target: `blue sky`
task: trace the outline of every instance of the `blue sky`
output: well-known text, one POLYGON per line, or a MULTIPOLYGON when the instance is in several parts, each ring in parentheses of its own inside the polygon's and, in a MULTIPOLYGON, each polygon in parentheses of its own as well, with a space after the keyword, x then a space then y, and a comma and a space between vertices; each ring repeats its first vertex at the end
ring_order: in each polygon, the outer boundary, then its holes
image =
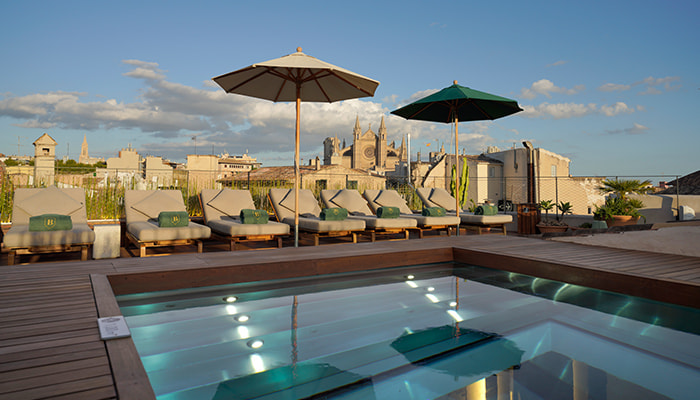
POLYGON ((267 166, 292 164, 295 105, 226 94, 210 80, 215 76, 293 52, 300 45, 307 54, 380 81, 375 97, 329 104, 304 103, 301 110, 302 159, 322 156, 322 140, 333 135, 350 142, 355 119, 358 115, 363 129, 377 128, 384 115, 390 142, 411 133, 413 155, 420 148, 424 155, 438 145, 453 146, 450 125, 402 120, 388 112, 459 80, 461 85, 515 99, 526 111, 496 121, 459 123, 460 145, 470 154, 479 154, 492 145, 505 150, 528 139, 535 145, 570 158, 572 175, 684 175, 699 169, 700 127, 700 53, 696 45, 700 39, 700 4, 696 1, 483 2, 461 1, 305 1, 295 2, 259 1, 133 1, 105 2, 64 0, 8 2, 0 4, 0 153, 16 154, 19 140, 21 154, 33 154, 32 142, 46 131, 59 143, 56 154, 77 159, 84 134, 92 156, 112 157, 129 144, 144 155, 159 155, 178 162, 194 152, 195 140, 198 154, 249 153, 267 166))

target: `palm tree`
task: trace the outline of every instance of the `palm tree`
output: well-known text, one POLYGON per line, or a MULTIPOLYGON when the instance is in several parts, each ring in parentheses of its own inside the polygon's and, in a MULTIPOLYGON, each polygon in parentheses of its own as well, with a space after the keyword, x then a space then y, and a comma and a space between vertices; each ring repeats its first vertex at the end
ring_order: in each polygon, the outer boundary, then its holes
POLYGON ((599 187, 599 190, 604 193, 613 193, 618 198, 622 200, 627 200, 627 194, 631 193, 644 194, 649 191, 648 187, 652 183, 648 180, 642 181, 634 179, 632 180, 618 180, 617 178, 613 180, 605 180, 602 182, 603 186, 599 187))

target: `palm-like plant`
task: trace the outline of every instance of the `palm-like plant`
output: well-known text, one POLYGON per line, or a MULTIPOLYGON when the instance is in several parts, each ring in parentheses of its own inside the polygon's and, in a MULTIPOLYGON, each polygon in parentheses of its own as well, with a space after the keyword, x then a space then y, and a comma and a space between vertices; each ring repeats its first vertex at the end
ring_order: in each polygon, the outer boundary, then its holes
POLYGON ((573 206, 569 203, 571 202, 565 202, 561 201, 560 203, 556 204, 556 206, 559 210, 561 213, 561 221, 563 221, 564 216, 568 214, 573 214, 573 206))
POLYGON ((554 204, 552 200, 541 200, 538 205, 540 209, 545 211, 545 221, 549 220, 548 216, 548 212, 552 210, 553 209, 555 204, 554 204))
POLYGON ((652 183, 648 180, 643 181, 637 180, 604 180, 599 190, 603 193, 609 193, 615 195, 606 199, 604 206, 596 206, 594 217, 600 220, 609 220, 615 215, 626 215, 635 217, 639 217, 638 209, 644 207, 643 203, 638 199, 630 199, 627 195, 633 193, 640 194, 644 194, 649 191, 648 187, 652 183))
POLYGON ((648 192, 648 188, 652 183, 648 180, 642 181, 634 179, 632 180, 621 180, 617 179, 611 180, 604 180, 601 187, 598 189, 603 193, 610 193, 614 194, 619 198, 623 200, 627 200, 627 194, 633 193, 640 194, 644 194, 648 192))

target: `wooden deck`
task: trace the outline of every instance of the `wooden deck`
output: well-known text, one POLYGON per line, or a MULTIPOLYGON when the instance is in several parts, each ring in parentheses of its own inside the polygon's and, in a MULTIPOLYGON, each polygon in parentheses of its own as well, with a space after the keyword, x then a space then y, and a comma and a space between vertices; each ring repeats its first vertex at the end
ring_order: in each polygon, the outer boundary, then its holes
POLYGON ((104 342, 100 340, 96 320, 100 316, 116 315, 118 309, 112 293, 125 293, 265 279, 361 270, 369 265, 378 268, 453 260, 518 272, 700 308, 700 258, 587 246, 512 236, 468 236, 455 237, 432 237, 420 240, 331 245, 251 251, 194 253, 152 258, 126 258, 80 262, 48 262, 28 265, 0 266, 0 399, 64 398, 69 399, 145 399, 154 397, 130 338, 104 342))

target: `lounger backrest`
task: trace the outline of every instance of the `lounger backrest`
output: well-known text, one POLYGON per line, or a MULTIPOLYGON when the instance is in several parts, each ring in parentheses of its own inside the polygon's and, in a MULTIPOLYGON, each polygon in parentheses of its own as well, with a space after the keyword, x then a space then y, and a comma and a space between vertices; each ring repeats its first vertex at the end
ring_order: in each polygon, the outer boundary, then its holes
POLYGON ((19 188, 15 190, 13 206, 12 225, 29 225, 29 217, 45 214, 50 214, 70 215, 73 224, 78 223, 87 223, 87 216, 85 204, 85 191, 81 188, 60 188, 53 186, 45 188, 19 188))
POLYGON ((358 191, 350 189, 335 190, 331 189, 321 190, 321 199, 325 206, 328 208, 338 207, 347 209, 351 213, 359 213, 371 216, 373 213, 366 201, 358 191))
POLYGON ((131 223, 157 219, 160 212, 165 211, 186 211, 181 191, 177 190, 125 190, 125 207, 126 221, 127 225, 131 223))
MULTIPOLYGON (((286 218, 294 218, 294 189, 270 189, 269 196, 273 207, 279 221, 281 221, 286 218)), ((309 189, 299 189, 299 215, 308 214, 318 217, 321 212, 318 202, 309 189)))
POLYGON ((430 194, 432 190, 432 188, 417 188, 416 191, 417 194, 420 199, 425 207, 434 207, 438 205, 434 203, 429 200, 430 194))
POLYGON ((412 210, 408 206, 406 202, 399 194, 396 190, 374 190, 366 189, 363 195, 375 214, 380 207, 385 206, 398 207, 401 214, 412 214, 412 210))
POLYGON ((456 209, 456 200, 445 188, 418 188, 417 192, 421 200, 422 200, 426 207, 438 206, 443 208, 450 212, 454 212, 456 209))
POLYGON ((254 202, 252 196, 248 190, 234 190, 225 188, 220 190, 216 189, 203 189, 200 194, 200 198, 205 221, 211 221, 218 220, 229 217, 234 218, 238 218, 242 209, 255 209, 254 202))

